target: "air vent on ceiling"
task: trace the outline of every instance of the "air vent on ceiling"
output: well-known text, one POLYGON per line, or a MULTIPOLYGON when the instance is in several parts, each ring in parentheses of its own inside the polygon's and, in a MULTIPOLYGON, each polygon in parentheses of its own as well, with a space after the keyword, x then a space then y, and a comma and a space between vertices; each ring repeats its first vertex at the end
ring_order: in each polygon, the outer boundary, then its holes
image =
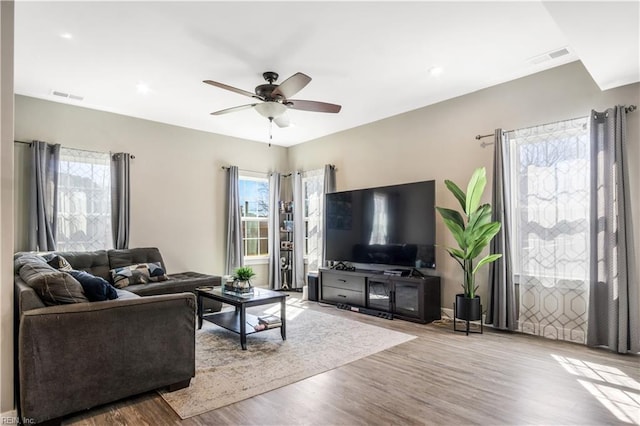
POLYGON ((69 99, 77 101, 82 101, 84 98, 81 96, 67 93, 59 91, 53 90, 52 89, 51 94, 51 95, 55 96, 69 99))
POLYGON ((539 55, 529 59, 528 62, 531 64, 538 64, 567 55, 570 53, 567 48, 562 48, 556 50, 539 55))

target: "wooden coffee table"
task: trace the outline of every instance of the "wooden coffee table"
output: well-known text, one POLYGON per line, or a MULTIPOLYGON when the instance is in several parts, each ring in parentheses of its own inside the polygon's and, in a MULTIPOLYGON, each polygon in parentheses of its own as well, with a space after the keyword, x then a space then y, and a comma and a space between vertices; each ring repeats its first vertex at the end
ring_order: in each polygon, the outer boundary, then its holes
POLYGON ((286 298, 289 294, 255 287, 253 292, 246 295, 241 295, 225 292, 222 287, 197 289, 198 317, 198 330, 202 327, 203 319, 231 331, 239 334, 242 349, 246 351, 246 336, 255 333, 280 328, 281 338, 286 341, 286 298), (280 302, 280 310, 281 326, 261 330, 254 330, 253 325, 258 324, 258 317, 246 312, 247 307, 269 304, 280 302), (215 300, 235 307, 235 311, 208 313, 210 314, 203 314, 203 301, 205 298, 215 300))

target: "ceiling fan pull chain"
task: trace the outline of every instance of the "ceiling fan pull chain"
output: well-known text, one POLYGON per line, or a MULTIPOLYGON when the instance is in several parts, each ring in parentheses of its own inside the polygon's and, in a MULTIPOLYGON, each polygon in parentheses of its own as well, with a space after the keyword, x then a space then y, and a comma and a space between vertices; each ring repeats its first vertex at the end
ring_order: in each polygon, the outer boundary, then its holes
POLYGON ((271 147, 272 136, 273 118, 274 117, 269 117, 269 147, 271 147))

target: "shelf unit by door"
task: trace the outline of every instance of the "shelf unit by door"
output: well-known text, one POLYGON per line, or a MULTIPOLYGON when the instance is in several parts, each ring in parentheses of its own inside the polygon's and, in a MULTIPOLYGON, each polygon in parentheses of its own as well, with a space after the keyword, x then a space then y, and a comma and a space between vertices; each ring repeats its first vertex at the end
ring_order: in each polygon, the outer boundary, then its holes
POLYGON ((281 288, 287 290, 291 288, 293 276, 292 277, 293 257, 293 202, 280 202, 280 244, 281 288))

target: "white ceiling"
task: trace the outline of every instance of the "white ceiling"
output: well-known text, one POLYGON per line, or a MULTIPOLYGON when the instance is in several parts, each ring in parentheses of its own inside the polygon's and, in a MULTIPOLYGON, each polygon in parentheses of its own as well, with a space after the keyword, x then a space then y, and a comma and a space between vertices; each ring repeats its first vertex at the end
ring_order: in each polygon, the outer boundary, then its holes
POLYGON ((640 81, 639 2, 387 2, 138 2, 52 1, 40 2, 17 0, 15 10, 15 93, 246 139, 268 142, 269 122, 252 109, 214 117, 208 113, 251 102, 250 98, 201 83, 207 78, 252 92, 266 70, 280 73, 279 83, 299 70, 314 79, 294 98, 342 104, 339 115, 290 110, 291 128, 273 128, 273 144, 289 146, 412 110, 580 59, 602 90, 640 81), (532 59, 564 47, 570 54, 535 64, 532 59), (81 101, 51 95, 53 90, 83 97, 81 101), (441 66, 443 73, 434 77, 427 70, 441 66), (138 83, 149 85, 149 93, 136 91, 138 83), (72 38, 60 37, 67 32, 72 38))

